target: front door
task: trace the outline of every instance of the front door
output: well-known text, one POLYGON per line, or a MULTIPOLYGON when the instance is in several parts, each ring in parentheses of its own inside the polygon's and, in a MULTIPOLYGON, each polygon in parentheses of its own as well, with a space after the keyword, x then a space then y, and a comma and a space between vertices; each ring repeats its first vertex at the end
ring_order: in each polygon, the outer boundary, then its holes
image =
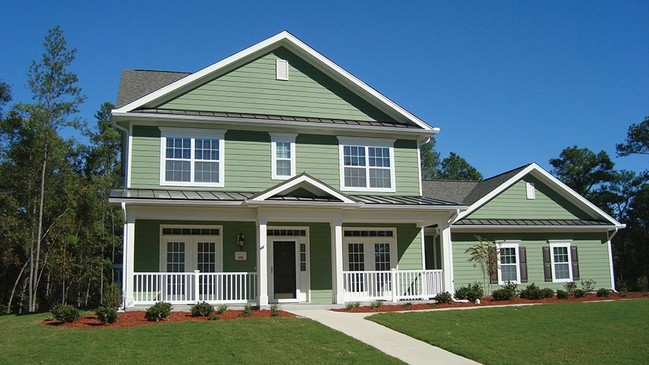
POLYGON ((282 299, 296 299, 296 242, 294 241, 273 241, 273 278, 274 298, 279 300, 282 299))

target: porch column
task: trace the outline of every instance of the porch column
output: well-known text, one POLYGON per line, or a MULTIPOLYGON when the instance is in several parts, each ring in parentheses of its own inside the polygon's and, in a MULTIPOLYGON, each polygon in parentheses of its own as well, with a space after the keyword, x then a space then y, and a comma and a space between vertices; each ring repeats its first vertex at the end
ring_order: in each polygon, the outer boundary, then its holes
POLYGON ((442 228, 441 237, 441 245, 443 265, 444 290, 452 294, 454 293, 454 284, 453 265, 451 231, 450 226, 445 226, 447 227, 442 228))
POLYGON ((331 228, 331 236, 333 241, 332 248, 332 262, 333 278, 332 282, 333 296, 332 300, 334 304, 344 304, 343 268, 343 239, 342 218, 336 218, 330 222, 331 228))
POLYGON ((123 270, 122 289, 125 309, 134 305, 134 265, 135 223, 133 218, 126 217, 126 223, 124 224, 123 245, 123 270))
POLYGON ((257 267, 258 289, 258 295, 257 302, 260 307, 267 307, 269 303, 268 292, 268 263, 267 258, 268 254, 267 235, 267 218, 263 217, 264 218, 258 218, 257 223, 257 267))

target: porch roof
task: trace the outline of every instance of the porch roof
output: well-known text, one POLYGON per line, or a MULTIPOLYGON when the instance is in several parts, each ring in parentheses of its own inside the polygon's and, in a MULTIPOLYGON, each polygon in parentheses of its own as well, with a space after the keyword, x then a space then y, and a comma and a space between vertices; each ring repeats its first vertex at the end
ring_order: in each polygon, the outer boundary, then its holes
POLYGON ((508 226, 512 227, 516 226, 523 227, 557 227, 561 226, 582 227, 602 227, 611 226, 610 222, 594 220, 576 219, 503 219, 482 218, 478 219, 462 219, 452 224, 457 227, 476 226, 508 226))
MULTIPOLYGON (((119 203, 128 201, 133 202, 173 201, 178 202, 204 202, 243 203, 250 200, 259 194, 254 192, 220 191, 187 190, 143 189, 131 188, 129 189, 117 189, 112 191, 109 198, 112 203, 119 203)), ((378 195, 347 195, 352 200, 363 205, 378 206, 430 206, 455 208, 463 205, 458 203, 428 197, 418 196, 378 195)), ((334 197, 324 196, 273 196, 269 200, 292 202, 312 202, 316 204, 320 202, 333 202, 338 201, 334 197)))

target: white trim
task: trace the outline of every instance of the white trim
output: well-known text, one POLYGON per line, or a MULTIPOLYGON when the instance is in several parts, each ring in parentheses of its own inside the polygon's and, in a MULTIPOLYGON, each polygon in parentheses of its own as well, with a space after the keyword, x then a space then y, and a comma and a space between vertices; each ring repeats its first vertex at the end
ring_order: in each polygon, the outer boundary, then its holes
POLYGON ((308 226, 267 226, 267 231, 279 229, 292 230, 306 230, 306 236, 268 236, 267 241, 269 249, 268 259, 269 279, 269 298, 279 303, 290 302, 310 302, 311 298, 310 294, 311 290, 310 275, 311 271, 310 254, 310 232, 308 226), (281 299, 275 298, 274 271, 274 245, 275 241, 289 241, 295 243, 295 286, 296 290, 295 294, 295 298, 289 299, 281 299), (307 269, 304 273, 300 269, 300 244, 306 244, 306 265, 307 269))
POLYGON ((583 197, 535 163, 532 163, 473 204, 465 211, 459 214, 455 221, 462 219, 469 215, 513 185, 527 175, 530 174, 547 184, 563 197, 572 202, 589 213, 602 217, 618 228, 624 228, 625 226, 583 197))
POLYGON ((611 290, 615 290, 615 280, 614 276, 613 257, 611 240, 610 240, 608 241, 607 242, 608 250, 609 268, 611 283, 610 281, 611 286, 611 290))
POLYGON ((294 176, 296 172, 296 145, 295 141, 297 134, 277 133, 269 133, 271 140, 271 179, 278 180, 285 180, 289 178, 294 176), (290 171, 289 175, 277 175, 277 163, 276 146, 278 142, 289 143, 290 145, 290 171))
MULTIPOLYGON (((343 204, 357 204, 356 202, 332 189, 316 180, 306 175, 302 175, 279 185, 272 189, 248 201, 251 202, 260 203, 277 194, 303 183, 314 187, 342 201, 343 204)), ((280 204, 283 205, 292 205, 296 202, 285 202, 289 204, 280 204)), ((267 202, 270 203, 277 204, 282 202, 267 202)), ((307 202, 306 206, 314 203, 307 202)), ((336 205, 340 205, 342 203, 335 203, 336 205)), ((321 205, 321 203, 317 203, 316 205, 321 205)))
POLYGON ((550 258, 552 277, 552 283, 562 283, 569 282, 573 281, 572 262, 572 257, 571 250, 572 240, 553 240, 549 241, 550 245, 550 258), (567 261, 569 276, 568 278, 557 279, 556 276, 555 264, 554 255, 554 248, 558 248, 561 247, 565 247, 567 250, 568 261, 567 261))
POLYGON ((117 109, 112 112, 126 113, 175 93, 179 93, 199 83, 204 78, 226 72, 244 63, 249 59, 253 58, 260 54, 281 46, 285 46, 290 50, 306 58, 315 66, 344 85, 356 90, 363 99, 373 99, 378 103, 383 105, 427 131, 438 134, 440 128, 433 128, 420 119, 363 82, 288 32, 284 31, 273 36, 203 69, 168 85, 117 109))
POLYGON ((288 60, 282 59, 276 59, 276 80, 287 81, 289 80, 289 64, 288 60))
POLYGON ((128 127, 127 146, 127 168, 125 172, 126 174, 126 183, 127 188, 131 188, 132 166, 132 144, 133 134, 132 127, 133 127, 132 123, 129 123, 128 127))
POLYGON ((394 151, 394 139, 354 138, 356 137, 338 137, 339 145, 339 185, 341 191, 370 192, 396 192, 396 171, 394 151), (366 187, 355 187, 345 186, 345 166, 344 147, 357 147, 364 148, 365 154, 365 159, 366 165, 355 167, 365 169, 366 181, 366 187), (371 167, 369 164, 369 148, 388 148, 390 167, 389 165, 390 177, 390 188, 374 188, 369 186, 370 182, 370 169, 377 169, 388 170, 383 167, 371 167))
POLYGON ((398 248, 397 231, 396 227, 346 227, 342 226, 343 271, 360 271, 358 270, 348 270, 349 264, 349 252, 348 248, 350 243, 363 244, 364 248, 364 263, 365 271, 377 271, 375 257, 375 244, 382 243, 387 243, 390 248, 390 269, 398 269, 398 248), (345 236, 345 231, 389 231, 393 232, 391 237, 383 236, 345 236))
POLYGON ((563 231, 588 232, 599 232, 608 231, 615 228, 615 226, 536 226, 514 225, 497 225, 499 226, 491 225, 454 225, 453 230, 457 232, 475 231, 476 230, 494 232, 506 232, 510 231, 515 232, 521 232, 519 231, 530 232, 563 231))
POLYGON ((526 198, 529 200, 535 200, 536 196, 536 192, 534 183, 532 182, 526 182, 526 198))
POLYGON ((418 177, 419 195, 423 197, 423 184, 422 176, 421 155, 421 148, 422 142, 421 144, 419 140, 417 143, 417 159, 418 177))
POLYGON ((181 224, 161 224, 159 227, 159 250, 160 254, 159 261, 159 272, 168 272, 166 269, 167 259, 166 255, 167 251, 166 242, 176 240, 182 240, 186 242, 185 251, 185 272, 192 272, 197 269, 198 260, 197 259, 197 249, 196 244, 203 237, 210 237, 209 240, 214 241, 216 245, 215 250, 215 272, 223 272, 223 226, 219 225, 203 225, 181 224), (219 229, 219 235, 200 236, 186 235, 163 235, 163 228, 192 228, 190 229, 200 228, 219 229))
POLYGON ((520 256, 519 251, 520 241, 500 241, 496 242, 496 246, 498 259, 498 285, 504 285, 508 282, 519 284, 521 283, 520 260, 520 256), (505 264, 508 265, 514 265, 516 268, 516 275, 517 279, 513 281, 506 281, 502 280, 502 275, 501 266, 502 268, 500 249, 504 248, 514 248, 516 264, 505 264))
POLYGON ((225 161, 225 131, 208 129, 182 128, 159 127, 161 133, 160 140, 160 149, 159 182, 159 186, 189 186, 212 187, 223 187, 225 179, 224 173, 225 161), (190 138, 190 159, 186 161, 190 162, 190 182, 178 181, 166 181, 166 140, 168 137, 181 138, 190 138), (218 162, 219 166, 219 181, 215 183, 207 182, 194 182, 194 169, 195 163, 200 160, 195 160, 195 142, 197 138, 218 139, 219 143, 219 160, 205 160, 211 162, 218 162))

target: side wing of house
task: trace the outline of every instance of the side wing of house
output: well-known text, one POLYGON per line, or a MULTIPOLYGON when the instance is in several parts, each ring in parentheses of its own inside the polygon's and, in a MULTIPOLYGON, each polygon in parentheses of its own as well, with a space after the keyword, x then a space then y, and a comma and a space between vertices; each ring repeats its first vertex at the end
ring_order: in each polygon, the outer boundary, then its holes
POLYGON ((498 255, 497 274, 485 279, 492 290, 508 282, 514 282, 523 287, 530 283, 554 289, 562 289, 566 282, 586 280, 594 280, 597 287, 614 288, 610 240, 617 230, 625 227, 588 202, 536 165, 532 164, 482 197, 454 222, 451 228, 454 282, 456 288, 475 281, 483 282, 484 278, 482 271, 470 262, 466 249, 482 241, 495 242, 498 255))

